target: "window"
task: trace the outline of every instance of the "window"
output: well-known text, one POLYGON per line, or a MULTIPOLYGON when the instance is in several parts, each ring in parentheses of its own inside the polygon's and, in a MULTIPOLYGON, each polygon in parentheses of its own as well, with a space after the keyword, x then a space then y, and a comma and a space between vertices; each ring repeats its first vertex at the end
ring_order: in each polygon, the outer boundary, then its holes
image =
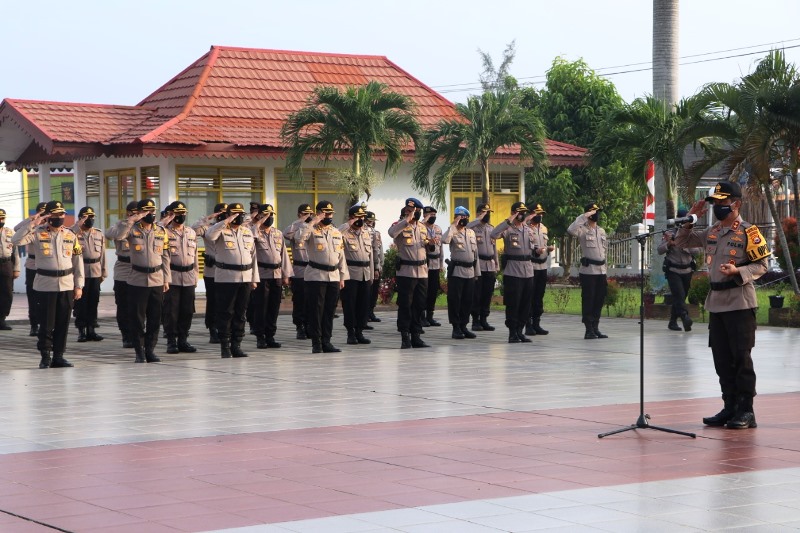
POLYGON ((337 190, 332 178, 332 174, 330 169, 307 170, 303 172, 302 184, 299 180, 292 180, 284 169, 276 169, 275 178, 277 216, 280 222, 276 221, 276 226, 282 228, 287 226, 296 219, 298 205, 305 203, 310 204, 313 210, 319 201, 326 200, 331 202, 336 212, 336 219, 344 221, 347 217, 349 197, 337 190))
MULTIPOLYGON (((490 172, 489 203, 494 211, 491 215, 491 224, 496 225, 509 216, 511 204, 519 200, 520 194, 520 172, 490 172)), ((481 184, 483 175, 479 172, 463 173, 454 175, 451 181, 451 221, 455 206, 462 206, 467 208, 471 214, 475 215, 478 204, 482 203, 482 188, 481 184)))
POLYGON ((215 205, 219 203, 242 203, 247 211, 249 202, 253 201, 264 202, 264 178, 263 169, 247 167, 220 167, 188 166, 178 165, 176 169, 178 184, 178 198, 186 204, 191 218, 195 218, 212 213, 215 205))
POLYGON ((134 199, 136 174, 135 169, 125 169, 121 170, 110 170, 104 172, 105 194, 105 229, 114 225, 121 219, 125 217, 127 204, 134 199))

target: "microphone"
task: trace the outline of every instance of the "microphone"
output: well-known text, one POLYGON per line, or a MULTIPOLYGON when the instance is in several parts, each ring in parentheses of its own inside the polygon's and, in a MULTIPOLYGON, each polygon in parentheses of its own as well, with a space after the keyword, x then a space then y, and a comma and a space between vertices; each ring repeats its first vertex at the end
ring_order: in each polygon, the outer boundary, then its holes
POLYGON ((667 226, 677 226, 685 224, 694 224, 697 222, 698 218, 696 214, 691 214, 684 217, 675 218, 667 220, 667 226))

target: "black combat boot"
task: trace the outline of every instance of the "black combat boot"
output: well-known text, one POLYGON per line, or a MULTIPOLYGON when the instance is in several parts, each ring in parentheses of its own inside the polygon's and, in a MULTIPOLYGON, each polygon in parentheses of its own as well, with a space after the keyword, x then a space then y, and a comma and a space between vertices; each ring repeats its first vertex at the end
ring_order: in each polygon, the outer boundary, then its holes
POLYGON ((154 363, 161 362, 160 358, 154 353, 155 342, 151 345, 150 345, 145 348, 145 358, 147 363, 154 363))
POLYGON ((595 334, 598 339, 608 338, 608 335, 603 334, 598 328, 599 324, 599 321, 594 321, 593 324, 593 330, 595 334))
POLYGON ((684 313, 681 317, 682 322, 684 331, 688 332, 692 330, 693 321, 689 316, 688 312, 684 311, 684 313))
POLYGON ((534 318, 533 321, 533 328, 537 335, 548 335, 550 331, 543 329, 540 325, 540 318, 534 318))
POLYGON ((459 340, 463 340, 465 338, 464 334, 461 330, 461 329, 460 325, 453 325, 453 330, 451 336, 451 338, 459 340))
POLYGON ((488 323, 487 318, 486 316, 481 316, 480 319, 480 324, 483 330, 486 331, 495 331, 496 328, 488 323))
POLYGON ((41 358, 39 365, 39 369, 46 369, 50 367, 51 359, 51 352, 47 350, 40 350, 41 358))
POLYGON ((52 360, 50 364, 50 368, 67 368, 75 366, 64 358, 62 353, 54 352, 52 360))
POLYGON ((219 333, 217 329, 218 328, 213 327, 209 329, 210 338, 209 336, 209 343, 214 344, 220 344, 221 342, 221 338, 219 337, 219 333))
POLYGON ((371 340, 363 336, 363 334, 361 330, 360 329, 356 329, 355 335, 356 339, 358 342, 358 344, 371 344, 371 340))
POLYGON ((352 328, 348 328, 347 331, 348 331, 346 343, 349 345, 357 345, 358 341, 355 334, 355 330, 352 328))
POLYGON ((244 352, 241 348, 241 344, 242 338, 236 338, 231 340, 230 347, 230 351, 233 357, 236 358, 248 357, 248 354, 244 352))
POLYGON ((338 353, 342 350, 336 347, 330 342, 330 338, 326 338, 322 340, 322 351, 325 353, 338 353))
POLYGON ((529 318, 526 322, 524 333, 526 335, 536 336, 536 332, 533 327, 533 322, 531 318, 529 318))
POLYGON ((370 325, 368 323, 364 325, 362 329, 365 330, 374 330, 374 327, 370 325))
POLYGON ((429 348, 430 346, 423 341, 420 336, 420 333, 411 333, 411 344, 412 348, 429 348))
POLYGON ((144 363, 146 362, 144 353, 144 349, 142 345, 140 344, 136 344, 134 345, 135 355, 135 363, 144 363))
POLYGON ((422 327, 430 327, 431 325, 428 319, 429 313, 425 312, 424 312, 420 322, 422 327))
POLYGON ((521 326, 517 328, 516 332, 520 342, 526 343, 527 342, 532 342, 530 338, 526 337, 523 333, 523 329, 521 326))
POLYGON ((401 332, 401 349, 407 349, 412 348, 410 336, 411 335, 407 332, 401 332))
POLYGON ((668 324, 668 329, 674 331, 682 331, 681 327, 677 324, 677 317, 675 316, 671 316, 669 321, 668 324))
POLYGON ((474 331, 483 331, 484 329, 482 325, 478 316, 479 315, 472 315, 472 321, 471 330, 474 331))
POLYGON ((440 327, 441 323, 437 321, 433 318, 433 312, 429 312, 428 315, 427 319, 428 319, 429 326, 434 327, 440 327))
POLYGON ((96 333, 94 325, 89 327, 87 327, 87 338, 89 341, 93 341, 98 342, 104 340, 104 337, 96 333))
POLYGON ((722 396, 724 403, 723 409, 715 415, 710 417, 705 417, 701 420, 705 425, 718 427, 723 426, 735 416, 737 411, 737 405, 733 394, 723 394, 722 396))
POLYGON ((188 342, 188 337, 184 335, 178 337, 178 348, 180 352, 189 353, 194 353, 198 350, 188 342))
POLYGON ((753 398, 749 396, 744 396, 740 395, 738 398, 735 416, 729 420, 724 426, 728 429, 741 429, 756 428, 757 426, 753 408, 753 398))
POLYGON ((375 315, 374 311, 371 311, 369 315, 369 321, 372 322, 381 322, 382 320, 375 315))
POLYGON ((461 324, 461 330, 465 338, 469 339, 473 339, 477 337, 477 336, 468 329, 466 324, 461 324))
POLYGON ((307 335, 306 330, 304 325, 297 325, 296 328, 296 339, 299 340, 305 340, 308 338, 307 335))
POLYGON ((274 337, 270 336, 267 336, 265 340, 266 340, 266 344, 268 348, 274 349, 277 348, 281 348, 281 343, 275 341, 274 337))
POLYGON ((321 340, 320 338, 312 338, 312 353, 321 353, 323 352, 321 340))
POLYGON ((3 319, 0 319, 0 330, 3 330, 8 331, 13 329, 13 328, 9 326, 6 322, 5 318, 1 318, 3 319))
POLYGON ((124 332, 122 332, 122 344, 123 348, 129 349, 131 348, 135 348, 135 343, 131 340, 130 335, 124 332))
POLYGON ((517 332, 515 328, 509 328, 509 332, 508 343, 517 343, 521 342, 517 334, 517 332))
POLYGON ((166 352, 169 354, 176 354, 180 352, 178 347, 176 338, 172 336, 167 336, 167 345, 166 352))
POLYGON ((257 349, 266 349, 268 348, 265 335, 257 335, 256 338, 256 345, 257 349))
POLYGON ((87 328, 83 327, 78 327, 79 335, 77 339, 77 342, 82 343, 86 342, 90 339, 87 338, 87 328))
POLYGON ((595 332, 592 324, 586 321, 585 326, 585 332, 584 339, 596 339, 598 338, 595 332))
POLYGON ((31 325, 29 333, 30 338, 31 337, 38 337, 39 327, 38 325, 31 325))
POLYGON ((232 356, 230 339, 226 339, 220 338, 220 342, 221 356, 223 358, 231 358, 232 356))

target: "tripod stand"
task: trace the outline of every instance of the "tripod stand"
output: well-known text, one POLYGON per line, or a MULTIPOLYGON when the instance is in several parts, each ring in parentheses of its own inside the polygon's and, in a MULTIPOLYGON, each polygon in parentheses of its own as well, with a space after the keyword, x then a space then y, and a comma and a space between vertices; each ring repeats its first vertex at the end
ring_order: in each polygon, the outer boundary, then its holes
POLYGON ((599 434, 597 438, 602 438, 607 436, 638 429, 652 429, 664 432, 672 433, 696 438, 696 434, 652 425, 649 424, 650 415, 644 413, 644 324, 645 318, 644 295, 644 283, 645 247, 647 239, 657 235, 663 234, 667 230, 663 230, 658 232, 651 232, 624 239, 616 242, 624 242, 636 239, 640 245, 640 319, 639 323, 640 327, 640 414, 635 424, 619 429, 604 433, 599 434))

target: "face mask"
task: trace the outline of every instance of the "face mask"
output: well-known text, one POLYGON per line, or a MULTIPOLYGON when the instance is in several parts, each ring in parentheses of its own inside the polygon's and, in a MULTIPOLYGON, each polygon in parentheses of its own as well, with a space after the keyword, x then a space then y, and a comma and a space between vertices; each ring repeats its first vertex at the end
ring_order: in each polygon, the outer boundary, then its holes
POLYGON ((0 228, 3 228, 5 225, 5 221, 0 221, 0 228))
POLYGON ((542 216, 541 215, 537 215, 533 217, 532 221, 537 224, 541 222, 542 218, 542 216))
POLYGON ((216 217, 217 222, 221 222, 221 221, 225 220, 226 217, 224 213, 219 215, 218 214, 217 219, 216 217))
POLYGON ((149 224, 153 224, 155 221, 155 214, 150 214, 146 215, 142 220, 144 223, 149 224))
POLYGON ((364 220, 362 219, 356 219, 353 224, 355 227, 360 228, 364 226, 364 220))
POLYGON ((88 219, 84 222, 84 226, 87 228, 92 228, 94 225, 95 219, 93 218, 86 218, 88 219))
POLYGON ((305 220, 305 223, 309 223, 311 222, 313 218, 312 216, 308 216, 305 220))
POLYGON ((598 222, 600 217, 599 213, 596 213, 588 217, 590 221, 598 222))
POLYGON ((725 205, 713 204, 713 212, 716 219, 720 221, 724 221, 733 211, 731 205, 725 205))
POLYGON ((274 217, 273 215, 269 215, 271 216, 267 217, 263 225, 266 227, 270 227, 273 225, 274 221, 274 217))
POLYGON ((414 220, 418 221, 421 219, 421 215, 422 215, 421 211, 415 211, 414 216, 413 215, 414 220))
POLYGON ((427 221, 427 224, 434 224, 436 220, 436 216, 431 216, 433 217, 429 217, 427 221))
POLYGON ((234 219, 231 223, 233 225, 240 225, 243 223, 244 219, 244 215, 240 212, 234 219))
POLYGON ((463 218, 458 221, 458 226, 460 227, 464 227, 466 226, 468 222, 467 220, 463 218))
POLYGON ((59 227, 63 225, 65 219, 63 218, 59 218, 51 217, 49 220, 50 225, 53 227, 59 227))
POLYGON ((516 220, 522 222, 520 221, 524 221, 525 215, 524 213, 518 213, 516 217, 516 220))
POLYGON ((324 218, 323 218, 320 223, 325 226, 327 226, 333 223, 333 219, 331 218, 326 218, 328 217, 324 218))
POLYGON ((490 221, 490 214, 488 213, 484 215, 481 220, 483 223, 488 224, 490 221))
POLYGON ((184 223, 186 219, 186 215, 176 215, 173 220, 174 220, 175 223, 180 225, 184 223))

